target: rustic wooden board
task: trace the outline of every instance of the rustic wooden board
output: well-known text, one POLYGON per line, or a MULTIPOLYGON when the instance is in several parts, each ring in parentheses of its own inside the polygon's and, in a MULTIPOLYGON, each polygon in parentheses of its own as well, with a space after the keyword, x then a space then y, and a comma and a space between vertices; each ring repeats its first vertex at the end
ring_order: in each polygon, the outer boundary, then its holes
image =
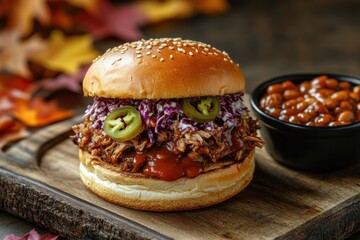
POLYGON ((71 126, 80 119, 76 118, 50 126, 37 132, 27 139, 15 145, 4 154, 0 155, 0 208, 26 219, 70 239, 115 239, 119 238, 148 239, 255 239, 343 239, 360 230, 360 164, 331 173, 317 174, 294 171, 278 164, 262 149, 256 152, 256 169, 253 180, 247 189, 226 202, 208 208, 190 211, 171 213, 157 213, 132 210, 108 203, 89 192, 82 184, 78 172, 78 159, 76 146, 68 139, 71 126))

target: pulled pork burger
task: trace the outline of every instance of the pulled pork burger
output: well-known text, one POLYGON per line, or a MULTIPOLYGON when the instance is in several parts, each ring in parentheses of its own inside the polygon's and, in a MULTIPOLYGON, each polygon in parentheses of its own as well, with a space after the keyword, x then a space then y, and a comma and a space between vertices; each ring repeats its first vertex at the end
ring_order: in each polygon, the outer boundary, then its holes
POLYGON ((223 201, 233 196, 245 188, 251 180, 254 172, 254 148, 262 145, 262 141, 257 135, 258 123, 249 116, 243 101, 245 82, 242 72, 226 53, 218 50, 207 44, 178 38, 165 38, 136 41, 110 49, 94 61, 83 80, 84 95, 94 97, 93 104, 88 107, 83 118, 84 122, 73 127, 75 134, 71 139, 79 147, 80 169, 81 178, 87 188, 105 200, 130 208, 151 211, 174 211, 194 209, 209 206, 223 201))

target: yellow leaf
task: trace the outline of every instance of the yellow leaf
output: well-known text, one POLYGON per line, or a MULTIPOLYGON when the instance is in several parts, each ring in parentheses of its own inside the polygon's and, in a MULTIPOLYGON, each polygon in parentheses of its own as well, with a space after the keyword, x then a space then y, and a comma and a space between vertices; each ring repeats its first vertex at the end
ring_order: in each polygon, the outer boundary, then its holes
POLYGON ((64 36, 62 32, 58 31, 53 31, 51 34, 46 51, 39 52, 36 56, 32 56, 31 60, 40 65, 50 70, 72 74, 76 72, 80 69, 82 65, 89 63, 98 55, 98 52, 93 48, 92 44, 92 40, 89 35, 85 35, 69 36, 71 37, 64 36))
POLYGON ((0 70, 6 71, 25 77, 31 77, 31 74, 28 67, 28 59, 42 51, 46 48, 46 44, 41 38, 36 35, 30 36, 32 37, 26 40, 21 40, 19 31, 12 30, 14 31, 4 31, 0 33, 0 70))
POLYGON ((147 15, 149 21, 153 23, 158 22, 165 20, 172 19, 186 18, 191 16, 195 13, 194 10, 195 10, 191 2, 184 0, 157 1, 153 1, 142 1, 138 3, 139 8, 147 15))
POLYGON ((8 14, 8 20, 9 18, 8 27, 11 29, 18 29, 21 36, 25 36, 31 32, 33 28, 33 20, 36 18, 41 24, 46 25, 50 23, 50 11, 47 5, 47 0, 13 0, 11 10, 8 14))

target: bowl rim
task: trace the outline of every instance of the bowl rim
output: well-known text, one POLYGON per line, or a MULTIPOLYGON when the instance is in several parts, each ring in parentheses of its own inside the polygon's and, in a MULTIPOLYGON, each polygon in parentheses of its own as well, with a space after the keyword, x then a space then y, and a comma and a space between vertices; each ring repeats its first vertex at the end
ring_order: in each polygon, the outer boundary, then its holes
POLYGON ((265 81, 258 85, 253 91, 250 96, 250 104, 254 111, 256 113, 260 115, 260 119, 265 123, 278 128, 295 131, 319 133, 329 132, 350 131, 356 128, 360 128, 360 122, 355 122, 350 124, 338 126, 309 126, 291 123, 283 121, 268 114, 261 110, 259 106, 260 99, 264 92, 267 87, 272 84, 287 81, 285 80, 300 81, 311 80, 312 78, 323 75, 342 81, 346 81, 351 83, 360 85, 360 78, 350 76, 341 74, 325 73, 321 72, 319 73, 300 73, 288 74, 275 77, 265 81))

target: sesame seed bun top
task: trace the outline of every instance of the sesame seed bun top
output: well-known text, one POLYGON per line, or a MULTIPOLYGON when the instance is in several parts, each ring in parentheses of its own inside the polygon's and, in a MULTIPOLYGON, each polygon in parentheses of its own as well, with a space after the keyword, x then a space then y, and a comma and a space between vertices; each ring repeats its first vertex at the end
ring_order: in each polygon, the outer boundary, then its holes
POLYGON ((162 38, 158 39, 143 40, 124 44, 108 50, 106 53, 94 60, 85 77, 83 83, 83 88, 85 96, 94 96, 112 98, 151 99, 180 98, 202 96, 212 96, 237 93, 245 90, 245 80, 239 67, 230 58, 228 54, 206 44, 199 42, 177 38, 162 38))

